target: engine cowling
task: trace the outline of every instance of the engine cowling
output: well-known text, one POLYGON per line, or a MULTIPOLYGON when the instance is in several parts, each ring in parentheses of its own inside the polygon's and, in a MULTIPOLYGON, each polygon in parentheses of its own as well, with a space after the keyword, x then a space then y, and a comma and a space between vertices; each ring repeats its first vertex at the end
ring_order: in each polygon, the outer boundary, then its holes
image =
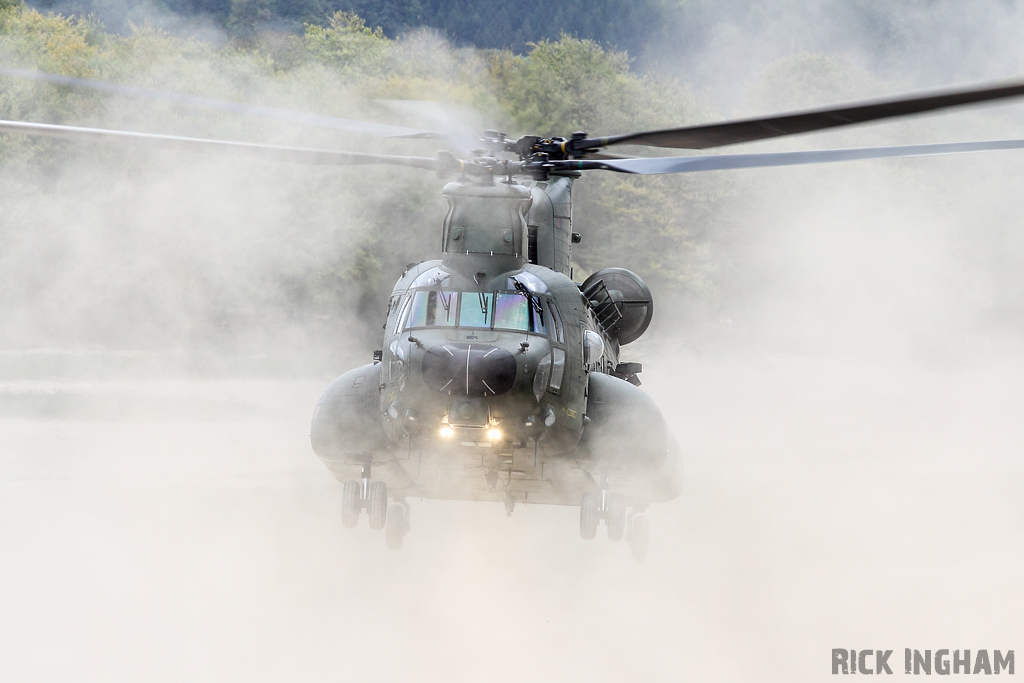
POLYGON ((620 345, 628 344, 636 340, 646 331, 653 317, 653 298, 649 288, 637 274, 623 268, 606 268, 594 273, 584 281, 581 288, 599 322, 608 334, 617 340, 620 345))

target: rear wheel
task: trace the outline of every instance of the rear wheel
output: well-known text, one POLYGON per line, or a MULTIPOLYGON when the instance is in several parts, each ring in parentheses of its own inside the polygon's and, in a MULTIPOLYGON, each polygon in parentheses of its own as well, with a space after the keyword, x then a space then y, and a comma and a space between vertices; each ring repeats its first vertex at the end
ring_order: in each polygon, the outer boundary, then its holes
POLYGON ((626 529, 626 508, 624 496, 621 494, 609 493, 606 497, 606 522, 608 538, 612 541, 620 541, 624 537, 626 529))
POLYGON ((598 526, 600 497, 598 493, 592 492, 588 492, 583 494, 581 502, 580 525, 580 531, 581 537, 585 540, 591 540, 595 538, 598 526))
POLYGON ((383 482, 375 482, 370 485, 369 492, 369 523, 371 528, 375 530, 383 529, 386 523, 388 512, 388 498, 387 485, 383 482))
POLYGON ((388 550, 400 550, 403 540, 408 528, 407 521, 406 512, 403 506, 399 504, 392 504, 388 511, 386 526, 386 538, 388 550))
POLYGON ((649 523, 645 514, 638 514, 633 518, 628 540, 634 560, 643 561, 647 555, 649 543, 649 523))
POLYGON ((347 528, 353 528, 357 526, 361 508, 360 493, 361 487, 359 482, 351 480, 344 483, 342 495, 342 517, 343 525, 347 528))

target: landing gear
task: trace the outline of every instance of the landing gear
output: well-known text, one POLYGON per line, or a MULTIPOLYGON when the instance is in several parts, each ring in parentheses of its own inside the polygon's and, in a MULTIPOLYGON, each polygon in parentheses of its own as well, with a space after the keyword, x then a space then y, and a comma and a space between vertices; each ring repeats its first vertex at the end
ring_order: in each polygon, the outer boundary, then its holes
POLYGON ((601 497, 599 493, 593 492, 587 492, 583 494, 581 505, 580 528, 581 537, 585 540, 590 540, 594 539, 596 535, 601 513, 600 507, 601 497))
POLYGON ((592 540, 596 535, 599 522, 604 519, 606 525, 609 539, 613 541, 622 540, 626 529, 626 510, 625 499, 622 494, 610 493, 606 490, 598 492, 584 492, 581 502, 580 529, 581 537, 585 540, 592 540))
POLYGON ((609 540, 617 542, 622 540, 625 534, 626 528, 626 508, 625 499, 622 494, 610 493, 606 495, 605 506, 606 507, 605 518, 608 536, 609 540))
POLYGON ((357 526, 362 507, 361 492, 360 482, 351 480, 344 483, 342 495, 342 523, 347 528, 353 528, 357 526))
POLYGON ((643 561, 647 554, 649 543, 649 522, 644 512, 646 505, 636 506, 627 518, 626 499, 622 493, 609 493, 607 476, 601 476, 601 490, 583 493, 580 508, 580 535, 585 540, 595 539, 599 523, 604 520, 609 540, 616 542, 625 538, 635 560, 643 561))
POLYGON ((631 550, 633 558, 637 561, 643 561, 647 555, 649 543, 649 524, 647 516, 641 512, 634 511, 628 520, 629 530, 626 536, 627 542, 631 550))
POLYGON ((363 509, 368 509, 370 513, 370 522, 371 528, 378 529, 383 528, 386 516, 387 498, 387 487, 383 482, 370 483, 370 465, 362 465, 361 480, 350 480, 344 483, 342 497, 342 523, 347 528, 353 528, 357 526, 359 517, 363 509), (383 493, 383 517, 380 512, 380 497, 383 493))
POLYGON ((409 527, 408 519, 409 515, 408 505, 403 501, 393 504, 388 508, 386 528, 386 540, 388 549, 394 551, 400 549, 405 536, 408 533, 409 527))
POLYGON ((382 530, 385 526, 388 514, 388 496, 387 485, 382 482, 375 482, 369 485, 368 506, 369 524, 372 530, 382 530))
POLYGON ((409 506, 402 498, 396 498, 395 503, 389 506, 389 494, 387 484, 380 481, 370 483, 370 465, 363 465, 360 480, 350 480, 344 483, 342 494, 342 523, 347 528, 353 528, 357 526, 361 514, 364 508, 367 512, 371 529, 376 530, 386 529, 387 548, 398 551, 409 528, 409 506))

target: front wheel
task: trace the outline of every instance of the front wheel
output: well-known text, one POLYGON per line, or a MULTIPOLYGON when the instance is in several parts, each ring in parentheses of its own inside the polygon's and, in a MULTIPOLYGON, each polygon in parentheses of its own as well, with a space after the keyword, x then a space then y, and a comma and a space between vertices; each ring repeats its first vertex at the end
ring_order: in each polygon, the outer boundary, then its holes
POLYGON ((625 535, 626 527, 626 505, 624 495, 615 493, 608 493, 606 499, 607 506, 606 515, 606 520, 607 532, 609 540, 617 542, 622 540, 625 535))
POLYGON ((405 508, 399 504, 395 504, 390 506, 387 517, 386 528, 386 540, 388 549, 395 551, 400 549, 405 535, 408 529, 408 522, 405 508))
POLYGON ((637 561, 643 561, 647 555, 649 543, 649 523, 645 514, 638 514, 633 518, 632 523, 628 537, 628 542, 631 549, 633 558, 637 561))
POLYGON ((343 525, 347 528, 353 528, 357 526, 359 517, 361 510, 361 502, 360 498, 361 488, 359 481, 350 480, 344 483, 342 495, 342 517, 343 525))
POLYGON ((369 523, 371 528, 375 530, 379 530, 384 528, 388 514, 388 496, 387 485, 383 482, 373 482, 369 488, 369 523))
POLYGON ((591 540, 595 538, 599 521, 599 515, 600 497, 598 493, 592 492, 588 492, 583 494, 581 502, 580 521, 580 531, 581 537, 585 540, 591 540))

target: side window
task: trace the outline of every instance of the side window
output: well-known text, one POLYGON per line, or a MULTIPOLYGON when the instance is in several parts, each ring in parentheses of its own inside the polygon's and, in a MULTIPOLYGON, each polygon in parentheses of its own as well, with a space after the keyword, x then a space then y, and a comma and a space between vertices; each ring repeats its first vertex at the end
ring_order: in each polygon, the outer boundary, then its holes
POLYGON ((549 386, 549 390, 555 393, 559 392, 562 384, 565 367, 565 353, 562 349, 552 348, 553 361, 552 370, 549 386))
POLYGON ((552 338, 559 343, 564 343, 563 328, 560 316, 553 300, 547 300, 547 306, 551 316, 552 338))
POLYGON ((544 310, 541 304, 540 298, 534 298, 530 305, 530 331, 538 334, 547 335, 547 327, 544 310))
POLYGON ((583 360, 588 369, 601 369, 600 362, 602 358, 604 350, 604 345, 600 335, 592 330, 583 328, 583 360))
POLYGON ((409 311, 412 298, 411 296, 406 296, 402 305, 401 311, 397 317, 393 331, 396 333, 403 329, 405 320, 409 311))

